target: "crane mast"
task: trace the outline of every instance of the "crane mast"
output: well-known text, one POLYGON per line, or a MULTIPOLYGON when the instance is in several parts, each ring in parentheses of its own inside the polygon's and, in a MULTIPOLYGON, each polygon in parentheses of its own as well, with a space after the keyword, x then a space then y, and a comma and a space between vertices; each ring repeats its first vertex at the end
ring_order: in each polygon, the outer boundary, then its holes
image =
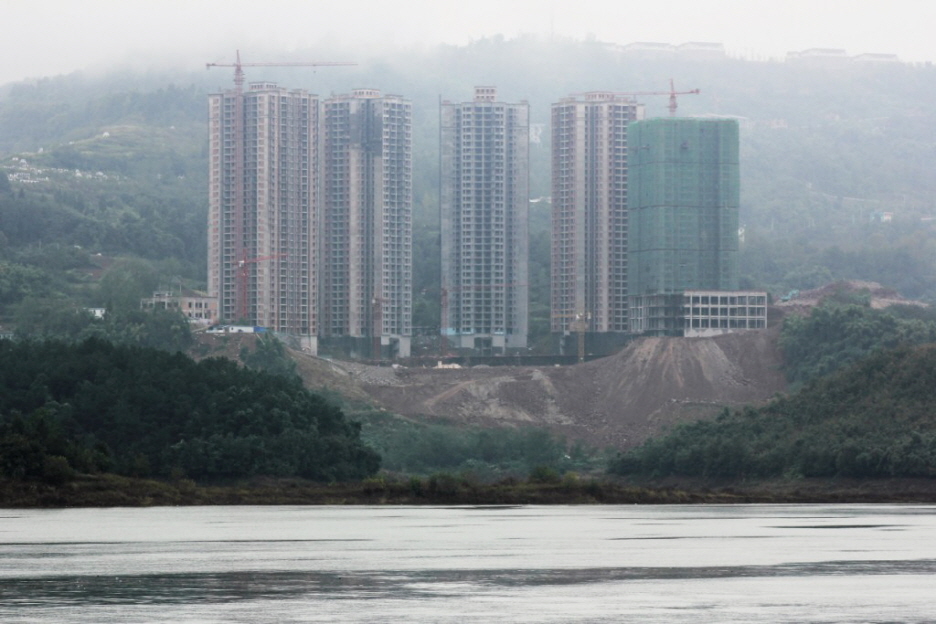
POLYGON ((284 62, 242 62, 239 50, 237 50, 234 63, 207 62, 205 68, 222 67, 234 68, 234 97, 232 137, 234 142, 233 159, 234 180, 232 193, 234 209, 232 217, 233 225, 233 245, 239 264, 234 283, 236 310, 243 318, 239 320, 248 320, 248 299, 249 281, 244 269, 247 264, 258 260, 250 258, 244 232, 244 221, 246 212, 243 182, 245 166, 244 143, 245 129, 243 91, 245 80, 244 67, 311 67, 334 66, 351 66, 357 64, 352 62, 288 61, 284 62))
POLYGON ((688 95, 699 94, 702 92, 698 88, 685 91, 675 91, 674 81, 671 77, 670 82, 670 89, 667 91, 647 91, 625 92, 613 92, 614 95, 629 97, 648 96, 655 96, 662 95, 669 96, 669 100, 668 109, 671 116, 675 116, 678 107, 677 100, 677 95, 688 95))

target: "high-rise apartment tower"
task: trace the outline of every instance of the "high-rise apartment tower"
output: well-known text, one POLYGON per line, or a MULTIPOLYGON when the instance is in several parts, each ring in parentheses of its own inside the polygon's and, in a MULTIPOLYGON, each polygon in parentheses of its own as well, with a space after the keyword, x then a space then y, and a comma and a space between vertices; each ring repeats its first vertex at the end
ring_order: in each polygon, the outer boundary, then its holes
POLYGON ((218 299, 220 317, 229 322, 246 322, 300 337, 304 348, 315 352, 317 284, 316 247, 318 136, 318 97, 299 90, 287 90, 270 83, 254 83, 244 93, 238 89, 209 95, 209 234, 208 281, 209 295, 218 299))
POLYGON ((498 101, 494 87, 476 87, 474 101, 460 103, 442 102, 440 111, 441 169, 441 231, 442 331, 449 345, 460 351, 491 354, 526 348, 528 322, 529 119, 528 103, 506 103, 498 101))
POLYGON ((345 342, 350 352, 379 357, 406 357, 410 355, 412 328, 412 109, 410 101, 371 89, 360 89, 325 100, 323 118, 323 257, 321 332, 323 340, 345 342))
POLYGON ((577 333, 602 336, 601 342, 609 343, 609 333, 625 334, 628 330, 628 261, 628 125, 643 116, 643 107, 629 97, 607 92, 591 92, 566 98, 552 105, 552 244, 551 267, 551 330, 556 333, 577 333))

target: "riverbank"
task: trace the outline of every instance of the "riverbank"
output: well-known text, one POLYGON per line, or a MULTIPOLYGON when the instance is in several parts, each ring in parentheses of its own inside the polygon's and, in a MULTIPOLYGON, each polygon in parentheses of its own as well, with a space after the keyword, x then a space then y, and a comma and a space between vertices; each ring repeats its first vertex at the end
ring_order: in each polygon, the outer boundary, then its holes
POLYGON ((0 480, 0 508, 118 507, 221 505, 496 505, 545 504, 730 504, 755 503, 936 503, 936 481, 923 479, 879 480, 798 480, 771 482, 720 483, 708 481, 629 482, 568 477, 552 482, 508 481, 492 484, 481 484, 449 475, 438 475, 427 478, 392 479, 376 478, 357 483, 323 484, 294 479, 261 479, 229 484, 201 485, 188 480, 163 481, 107 475, 83 475, 66 483, 52 484, 30 481, 0 480))

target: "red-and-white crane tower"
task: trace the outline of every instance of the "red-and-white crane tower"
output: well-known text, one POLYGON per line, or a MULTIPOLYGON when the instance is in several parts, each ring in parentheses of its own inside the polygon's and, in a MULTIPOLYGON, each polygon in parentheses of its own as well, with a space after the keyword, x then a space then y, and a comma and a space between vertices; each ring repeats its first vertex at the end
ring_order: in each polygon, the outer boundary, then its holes
POLYGON ((633 97, 640 96, 650 96, 665 95, 669 96, 669 103, 668 107, 670 116, 675 116, 677 109, 677 96, 681 95, 700 94, 701 92, 699 88, 685 91, 675 91, 674 80, 670 78, 670 91, 653 91, 631 92, 613 92, 618 95, 633 97))

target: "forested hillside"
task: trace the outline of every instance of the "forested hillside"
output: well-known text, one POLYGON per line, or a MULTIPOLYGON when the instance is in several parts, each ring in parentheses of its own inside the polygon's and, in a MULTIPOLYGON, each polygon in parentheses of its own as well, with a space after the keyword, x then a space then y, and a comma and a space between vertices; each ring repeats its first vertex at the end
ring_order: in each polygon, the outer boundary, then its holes
POLYGON ((119 346, 96 338, 77 344, 0 340, 0 477, 68 480, 75 472, 115 472, 128 475, 204 479, 261 475, 303 477, 320 481, 355 480, 370 476, 378 470, 381 458, 360 440, 360 424, 349 422, 338 408, 303 388, 298 378, 246 370, 229 359, 208 359, 197 363, 184 355, 140 347, 119 346))
MULTIPOLYGON (((550 194, 550 104, 565 96, 589 90, 666 91, 671 77, 679 89, 701 88, 701 94, 679 98, 679 114, 738 117, 742 128, 743 285, 783 293, 842 279, 874 280, 914 298, 936 299, 936 258, 932 244, 936 178, 928 174, 936 137, 936 113, 926 103, 936 100, 936 69, 929 65, 848 63, 835 68, 731 59, 706 61, 638 60, 598 42, 493 37, 465 45, 369 52, 339 46, 294 52, 282 57, 244 60, 349 59, 359 65, 339 68, 249 68, 247 80, 271 80, 326 96, 366 85, 414 100, 414 236, 415 326, 432 327, 438 325, 438 99, 470 99, 475 84, 496 85, 504 101, 529 100, 532 118, 531 195, 544 198, 550 194)), ((205 59, 193 59, 191 72, 58 77, 0 87, 0 169, 10 177, 9 186, 0 179, 0 260, 40 291, 32 249, 53 244, 78 245, 91 253, 130 254, 150 260, 163 285, 178 277, 195 287, 204 282, 206 224, 206 94, 232 85, 229 69, 202 70, 205 59)), ((531 206, 531 311, 534 340, 547 334, 549 243, 549 203, 531 206)), ((649 115, 666 115, 667 96, 644 97, 649 115)))
POLYGON ((875 310, 857 295, 841 294, 826 301, 805 316, 794 314, 786 317, 779 342, 784 354, 785 372, 796 391, 761 408, 748 407, 732 412, 726 409, 717 419, 676 426, 617 458, 610 471, 621 474, 668 475, 743 478, 814 477, 936 477, 936 414, 932 409, 936 395, 936 313, 930 308, 907 305, 875 310))
POLYGON ((684 425, 620 457, 612 466, 612 473, 625 474, 702 476, 732 478, 825 477, 936 477, 936 417, 932 409, 936 384, 936 346, 928 346, 880 351, 842 371, 812 383, 798 393, 760 409, 748 408, 730 414, 727 410, 715 420, 684 425))

